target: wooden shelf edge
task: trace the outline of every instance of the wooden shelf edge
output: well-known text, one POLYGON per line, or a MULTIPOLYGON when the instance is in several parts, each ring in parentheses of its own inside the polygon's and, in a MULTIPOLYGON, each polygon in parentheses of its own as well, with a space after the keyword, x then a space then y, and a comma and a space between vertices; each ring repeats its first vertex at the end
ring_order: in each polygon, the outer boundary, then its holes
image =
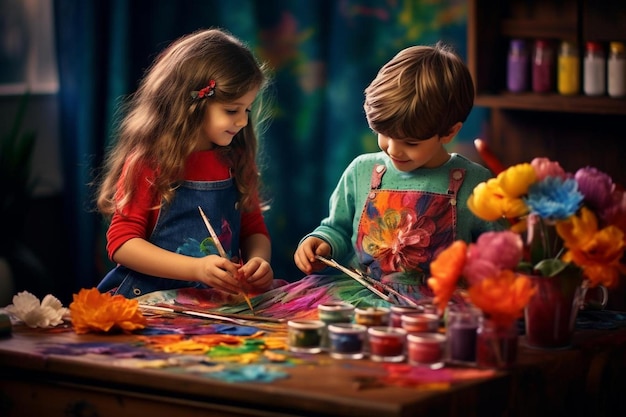
POLYGON ((477 94, 475 101, 475 106, 502 109, 537 111, 546 111, 568 113, 603 114, 626 115, 626 99, 622 98, 575 96, 564 96, 556 94, 544 94, 524 93, 518 94, 505 93, 501 94, 477 94))
POLYGON ((577 36, 577 23, 575 19, 571 20, 566 19, 556 20, 551 18, 549 19, 504 19, 501 24, 501 32, 503 36, 508 37, 535 38, 562 39, 569 39, 576 40, 577 36))

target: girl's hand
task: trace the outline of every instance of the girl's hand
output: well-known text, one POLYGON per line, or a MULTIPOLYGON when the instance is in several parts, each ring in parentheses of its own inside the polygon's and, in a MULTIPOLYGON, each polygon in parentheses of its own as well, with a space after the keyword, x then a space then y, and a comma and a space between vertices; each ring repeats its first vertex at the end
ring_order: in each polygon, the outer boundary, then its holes
POLYGON ((327 266, 316 258, 316 254, 327 258, 331 253, 331 247, 325 240, 312 236, 305 239, 298 247, 294 255, 294 262, 299 269, 307 275, 325 268, 327 266))
POLYGON ((262 292, 268 290, 271 286, 273 282, 274 276, 273 270, 269 262, 260 257, 254 257, 250 259, 243 265, 239 268, 240 282, 243 287, 242 289, 247 293, 249 289, 253 292, 262 292))
POLYGON ((202 282, 207 285, 222 291, 232 294, 239 294, 242 289, 238 271, 241 266, 225 258, 215 255, 209 255, 202 258, 197 258, 200 263, 200 271, 198 281, 202 282))

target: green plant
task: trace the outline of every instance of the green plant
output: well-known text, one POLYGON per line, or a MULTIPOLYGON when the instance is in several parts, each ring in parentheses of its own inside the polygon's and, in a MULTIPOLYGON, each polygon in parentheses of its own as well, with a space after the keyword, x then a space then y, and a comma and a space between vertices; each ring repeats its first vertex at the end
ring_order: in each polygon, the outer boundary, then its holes
POLYGON ((16 240, 20 237, 25 224, 28 206, 33 194, 35 183, 31 175, 31 170, 36 134, 32 131, 23 131, 22 126, 26 112, 30 94, 26 93, 20 98, 16 116, 8 133, 2 136, 0 143, 0 256, 12 250, 16 240))

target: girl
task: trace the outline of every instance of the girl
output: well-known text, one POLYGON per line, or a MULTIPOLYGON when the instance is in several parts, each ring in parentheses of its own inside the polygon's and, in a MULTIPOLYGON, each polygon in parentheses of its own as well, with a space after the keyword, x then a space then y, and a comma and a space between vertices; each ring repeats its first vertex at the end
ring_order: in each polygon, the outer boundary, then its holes
POLYGON ((316 255, 333 258, 342 263, 357 263, 372 276, 401 292, 419 298, 429 289, 425 286, 431 260, 456 239, 474 240, 483 232, 504 227, 495 223, 484 222, 470 212, 466 203, 475 186, 492 176, 489 170, 457 154, 449 154, 445 148, 459 131, 472 109, 474 97, 473 81, 468 69, 461 59, 442 43, 434 46, 412 46, 400 52, 382 68, 365 91, 364 109, 369 126, 377 136, 380 152, 359 156, 347 167, 330 199, 330 213, 313 232, 303 238, 294 255, 295 264, 308 275, 327 266, 316 259, 316 255))
POLYGON ((266 67, 258 62, 250 51, 240 40, 220 29, 209 29, 186 35, 174 42, 157 57, 128 104, 127 112, 119 128, 118 141, 107 156, 104 174, 97 197, 98 210, 111 221, 107 234, 107 250, 111 259, 118 264, 97 286, 100 291, 111 291, 132 298, 154 291, 186 287, 213 288, 236 295, 244 291, 262 292, 273 286, 273 271, 270 265, 271 246, 268 231, 263 219, 259 193, 260 179, 256 163, 257 139, 255 129, 249 118, 253 102, 267 85, 266 67), (208 230, 210 224, 221 242, 215 242, 208 230), (219 243, 228 256, 219 256, 219 243), (206 215, 208 226, 203 220, 201 212, 206 215))

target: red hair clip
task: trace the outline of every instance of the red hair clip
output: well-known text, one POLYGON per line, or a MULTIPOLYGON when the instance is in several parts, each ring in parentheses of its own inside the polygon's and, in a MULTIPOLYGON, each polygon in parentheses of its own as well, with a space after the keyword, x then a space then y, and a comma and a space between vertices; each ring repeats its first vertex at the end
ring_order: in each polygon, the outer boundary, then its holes
POLYGON ((191 93, 191 97, 195 99, 199 99, 212 96, 215 94, 215 90, 216 84, 215 80, 211 79, 209 82, 209 84, 205 87, 198 91, 192 91, 191 93))

